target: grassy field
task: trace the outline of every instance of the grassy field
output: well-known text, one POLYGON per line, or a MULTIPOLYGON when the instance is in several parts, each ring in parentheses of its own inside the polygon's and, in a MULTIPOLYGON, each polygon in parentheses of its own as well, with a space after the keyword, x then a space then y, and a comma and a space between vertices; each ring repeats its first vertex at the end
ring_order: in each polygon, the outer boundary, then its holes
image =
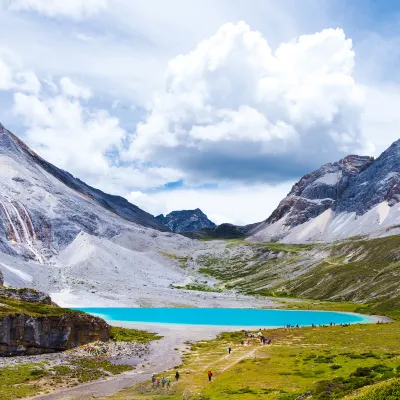
POLYGON ((193 260, 201 273, 217 278, 222 283, 221 287, 229 289, 233 288, 243 293, 254 295, 283 297, 284 296, 324 300, 365 302, 366 301, 381 301, 392 298, 400 298, 400 235, 395 235, 390 237, 368 240, 361 238, 354 238, 338 243, 328 244, 299 245, 276 243, 255 243, 238 240, 228 240, 224 251, 217 253, 211 249, 209 253, 202 253, 193 260))
POLYGON ((12 400, 35 395, 39 393, 50 393, 55 387, 70 387, 93 380, 119 374, 134 368, 127 365, 114 365, 110 362, 104 359, 73 359, 69 365, 50 366, 45 362, 38 363, 18 364, 14 366, 0 368, 0 399, 5 400, 12 400))
POLYGON ((142 330, 133 329, 117 327, 112 327, 110 334, 110 340, 124 342, 130 342, 147 343, 151 341, 160 339, 163 337, 158 334, 142 330))
MULTIPOLYGON (((242 332, 223 334, 215 340, 198 342, 192 346, 191 352, 185 355, 183 363, 179 368, 181 379, 176 383, 173 378, 176 371, 170 370, 161 375, 174 382, 170 388, 153 388, 151 382, 145 382, 121 392, 110 398, 116 400, 128 399, 181 400, 213 400, 238 399, 242 400, 263 399, 293 400, 306 393, 312 394, 314 399, 339 399, 359 393, 361 389, 382 381, 388 381, 400 375, 400 322, 380 324, 291 329, 286 331, 282 329, 265 331, 265 335, 272 339, 272 345, 263 346, 254 338, 248 346, 242 332), (209 384, 206 373, 210 368, 213 373, 213 380, 209 384), (227 346, 232 346, 232 352, 229 356, 226 351, 227 346), (245 345, 241 345, 241 340, 245 340, 245 345)), ((381 390, 399 390, 384 385, 381 390)), ((364 400, 376 399, 374 397, 360 397, 364 400)), ((393 380, 393 385, 398 386, 398 382, 393 380)))

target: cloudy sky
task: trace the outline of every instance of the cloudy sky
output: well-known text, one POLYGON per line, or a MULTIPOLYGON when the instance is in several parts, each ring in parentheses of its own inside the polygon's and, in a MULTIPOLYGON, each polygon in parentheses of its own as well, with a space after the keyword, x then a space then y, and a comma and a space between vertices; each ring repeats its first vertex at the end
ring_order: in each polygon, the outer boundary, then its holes
POLYGON ((0 121, 46 159, 92 185, 110 193, 121 195, 153 214, 200 207, 216 222, 251 223, 265 219, 300 177, 327 162, 336 161, 350 153, 378 155, 400 135, 400 6, 397 1, 246 0, 0 0, 0 121))

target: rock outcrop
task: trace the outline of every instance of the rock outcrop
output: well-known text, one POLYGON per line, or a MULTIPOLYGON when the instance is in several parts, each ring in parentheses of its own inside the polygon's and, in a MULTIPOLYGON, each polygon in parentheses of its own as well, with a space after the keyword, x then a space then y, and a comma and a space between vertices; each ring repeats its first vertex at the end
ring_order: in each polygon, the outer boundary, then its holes
POLYGON ((7 298, 24 302, 35 303, 49 305, 56 305, 52 301, 50 296, 42 292, 38 291, 34 289, 27 288, 23 288, 19 289, 13 288, 0 287, 0 297, 5 297, 7 298))
POLYGON ((77 311, 60 308, 53 303, 47 294, 31 289, 15 289, 2 287, 0 291, 0 356, 32 355, 66 350, 98 340, 107 341, 110 335, 110 327, 103 319, 77 311))
POLYGON ((0 316, 0 356, 7 356, 30 355, 55 352, 70 349, 77 346, 99 340, 103 341, 107 341, 109 337, 110 328, 104 320, 90 315, 76 312, 67 312, 63 315, 47 316, 33 316, 25 314, 13 314, 5 316, 0 316))
POLYGON ((199 208, 192 210, 186 210, 174 211, 170 213, 165 216, 161 214, 155 218, 175 233, 186 233, 195 232, 199 231, 203 229, 210 229, 216 226, 213 222, 208 219, 207 215, 202 212, 199 208))

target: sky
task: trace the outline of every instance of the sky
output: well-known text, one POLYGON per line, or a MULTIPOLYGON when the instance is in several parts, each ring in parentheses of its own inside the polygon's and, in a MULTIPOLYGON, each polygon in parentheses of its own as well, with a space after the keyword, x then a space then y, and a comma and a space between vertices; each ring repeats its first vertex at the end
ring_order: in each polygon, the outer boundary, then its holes
POLYGON ((216 223, 228 222, 242 225, 266 219, 295 182, 303 175, 349 154, 377 156, 400 136, 400 5, 397 1, 253 0, 146 0, 0 0, 0 121, 44 158, 89 184, 109 193, 120 195, 154 215, 175 210, 200 208, 216 223))

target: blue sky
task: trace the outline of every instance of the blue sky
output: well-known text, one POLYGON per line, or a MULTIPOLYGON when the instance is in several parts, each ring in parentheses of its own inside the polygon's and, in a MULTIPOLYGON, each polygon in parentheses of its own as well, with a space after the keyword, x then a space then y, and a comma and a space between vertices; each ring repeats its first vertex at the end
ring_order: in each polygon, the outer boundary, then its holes
POLYGON ((0 120, 45 158, 90 184, 112 193, 121 195, 153 214, 166 213, 176 209, 201 207, 216 222, 250 223, 265 219, 301 176, 327 162, 335 161, 350 153, 378 155, 397 138, 400 126, 399 107, 400 5, 397 1, 251 0, 158 1, 98 0, 3 0, 0 15, 0 120))

